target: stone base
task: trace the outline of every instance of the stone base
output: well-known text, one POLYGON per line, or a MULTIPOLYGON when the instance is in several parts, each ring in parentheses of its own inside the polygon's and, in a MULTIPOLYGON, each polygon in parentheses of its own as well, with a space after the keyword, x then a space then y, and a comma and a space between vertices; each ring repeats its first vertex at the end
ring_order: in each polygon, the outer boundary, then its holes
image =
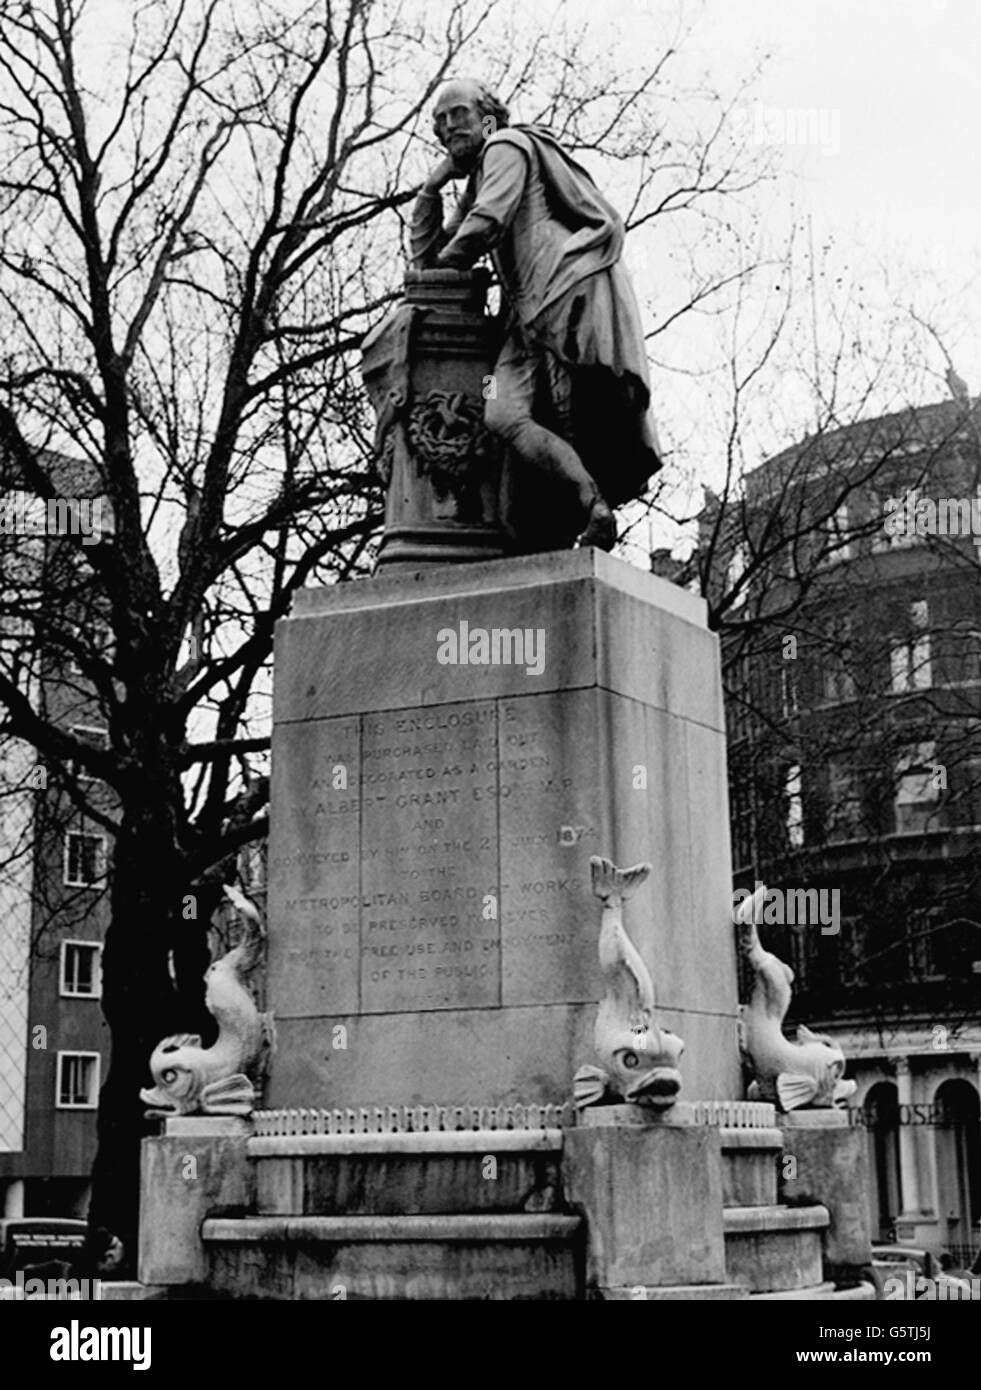
POLYGON ((726 1284, 723 1219, 720 1135, 711 1126, 650 1124, 584 1127, 566 1132, 562 1168, 563 1188, 568 1200, 585 1213, 587 1225, 587 1289, 592 1290, 624 1288, 726 1284))
POLYGON ((723 1167, 723 1199, 726 1207, 763 1207, 777 1204, 778 1198, 777 1175, 782 1146, 782 1135, 780 1129, 767 1127, 756 1129, 723 1128, 721 1132, 723 1167))
POLYGON ((559 1208, 559 1166, 563 1139, 560 1130, 520 1131, 466 1131, 457 1133, 308 1136, 254 1139, 248 1153, 256 1168, 258 1210, 261 1215, 315 1215, 384 1216, 551 1212, 559 1208))
POLYGON ((822 1235, 828 1224, 828 1213, 822 1205, 790 1208, 778 1206, 726 1208, 724 1215, 726 1265, 730 1278, 743 1284, 753 1293, 782 1292, 816 1287, 823 1281, 822 1235))
POLYGON ((204 1115, 167 1118, 164 1125, 164 1134, 168 1136, 195 1137, 239 1136, 246 1137, 252 1133, 253 1126, 249 1119, 236 1116, 215 1116, 204 1115))
POLYGON ((112 1281, 100 1283, 100 1301, 115 1301, 126 1302, 166 1300, 168 1291, 165 1285, 150 1285, 137 1281, 112 1281))
MULTIPOLYGON (((180 1133, 144 1139, 141 1150, 141 1198, 138 1261, 139 1282, 144 1285, 176 1285, 204 1283, 209 1270, 201 1237, 201 1225, 207 1215, 220 1210, 248 1211, 255 1209, 254 1172, 246 1157, 248 1126, 244 1132, 209 1134, 180 1133)), ((216 1117, 222 1122, 243 1123, 231 1117, 216 1117)))
POLYGON ((829 1107, 827 1108, 801 1109, 783 1113, 778 1111, 779 1121, 782 1127, 789 1130, 838 1130, 851 1128, 847 1110, 839 1107, 829 1107))
POLYGON ((418 1216, 389 1218, 361 1217, 252 1218, 247 1220, 207 1220, 202 1237, 210 1253, 211 1286, 235 1298, 306 1301, 575 1300, 581 1297, 581 1222, 569 1216, 418 1216))
POLYGON ((676 1102, 669 1107, 659 1108, 643 1105, 627 1104, 597 1105, 585 1108, 578 1115, 578 1126, 588 1128, 623 1127, 647 1127, 686 1126, 698 1123, 695 1106, 690 1103, 676 1102))
POLYGON ((749 1295, 743 1286, 732 1284, 714 1284, 696 1285, 689 1285, 616 1287, 597 1288, 591 1295, 591 1299, 606 1301, 729 1301, 746 1299, 749 1295))
POLYGON ((869 1184, 867 1137, 865 1131, 849 1125, 847 1117, 842 1111, 806 1111, 777 1117, 783 1136, 783 1159, 781 1164, 780 1201, 791 1203, 821 1202, 829 1211, 830 1223, 825 1238, 824 1254, 826 1271, 840 1280, 850 1271, 856 1272, 871 1263, 871 1234, 868 1198, 869 1184), (831 1120, 816 1120, 820 1116, 831 1116, 831 1120))
POLYGON ((753 1301, 876 1301, 876 1289, 869 1281, 845 1287, 838 1287, 831 1281, 826 1281, 819 1285, 800 1289, 782 1290, 774 1292, 758 1293, 751 1295, 753 1301))

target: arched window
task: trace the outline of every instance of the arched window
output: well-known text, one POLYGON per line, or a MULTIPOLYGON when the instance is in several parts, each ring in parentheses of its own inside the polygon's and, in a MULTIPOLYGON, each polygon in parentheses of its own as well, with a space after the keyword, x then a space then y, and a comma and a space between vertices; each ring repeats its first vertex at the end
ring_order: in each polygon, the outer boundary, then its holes
POLYGON ((946 1227, 942 1229, 944 1243, 953 1255, 955 1266, 968 1266, 977 1252, 978 1224, 981 1219, 981 1105, 976 1088, 964 1079, 952 1079, 942 1083, 935 1092, 934 1103, 938 1121, 935 1134, 939 1213, 946 1227))
POLYGON ((894 1239, 894 1224, 901 1210, 902 1197, 901 1188, 898 1125, 898 1095, 896 1085, 890 1082, 880 1082, 870 1088, 864 1103, 869 1144, 870 1164, 873 1191, 872 1226, 879 1242, 894 1239))

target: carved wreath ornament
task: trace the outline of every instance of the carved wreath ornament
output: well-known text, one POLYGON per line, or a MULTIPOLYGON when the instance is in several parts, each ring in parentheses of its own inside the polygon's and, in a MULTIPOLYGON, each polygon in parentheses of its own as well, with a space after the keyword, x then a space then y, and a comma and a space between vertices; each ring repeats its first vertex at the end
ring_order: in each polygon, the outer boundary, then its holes
POLYGON ((492 441, 483 423, 482 406, 467 399, 466 394, 434 390, 414 405, 409 414, 407 429, 409 442, 421 476, 430 476, 437 494, 441 498, 461 490, 475 466, 484 464, 491 457, 492 441))

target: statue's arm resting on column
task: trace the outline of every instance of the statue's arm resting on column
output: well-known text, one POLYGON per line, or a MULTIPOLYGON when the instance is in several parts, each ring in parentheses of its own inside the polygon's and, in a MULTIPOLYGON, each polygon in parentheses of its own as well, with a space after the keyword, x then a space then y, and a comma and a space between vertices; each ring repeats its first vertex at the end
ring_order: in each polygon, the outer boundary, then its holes
POLYGON ((437 255, 435 265, 451 268, 468 268, 496 246, 513 220, 523 194, 527 172, 526 155, 520 150, 504 142, 489 145, 483 155, 479 184, 469 208, 463 208, 464 214, 449 239, 437 255))
POLYGON ((417 269, 435 268, 438 264, 438 255, 452 238, 466 211, 466 194, 444 229, 443 222, 443 200, 439 188, 423 185, 414 205, 410 232, 412 264, 417 269))

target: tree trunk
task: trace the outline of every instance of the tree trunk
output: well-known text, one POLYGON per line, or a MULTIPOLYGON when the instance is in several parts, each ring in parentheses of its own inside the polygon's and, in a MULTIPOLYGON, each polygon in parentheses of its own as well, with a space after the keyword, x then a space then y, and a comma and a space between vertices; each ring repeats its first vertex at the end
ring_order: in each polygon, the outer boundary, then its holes
POLYGON ((147 1120, 139 1089, 153 1084, 148 1065, 153 1048, 167 1035, 182 1031, 202 1033, 207 1044, 215 1024, 204 1008, 203 975, 208 963, 206 916, 186 921, 181 913, 184 896, 188 891, 186 865, 167 812, 169 798, 155 796, 149 787, 138 808, 124 814, 114 853, 110 923, 105 942, 102 1008, 110 1030, 111 1062, 100 1094, 97 1129, 98 1145, 92 1173, 89 1264, 121 1277, 135 1277, 139 1204, 140 1141, 159 1129, 159 1120, 147 1120), (108 1248, 112 1236, 122 1244, 121 1261, 114 1269, 108 1248), (174 958, 180 958, 184 968, 172 971, 174 958))

